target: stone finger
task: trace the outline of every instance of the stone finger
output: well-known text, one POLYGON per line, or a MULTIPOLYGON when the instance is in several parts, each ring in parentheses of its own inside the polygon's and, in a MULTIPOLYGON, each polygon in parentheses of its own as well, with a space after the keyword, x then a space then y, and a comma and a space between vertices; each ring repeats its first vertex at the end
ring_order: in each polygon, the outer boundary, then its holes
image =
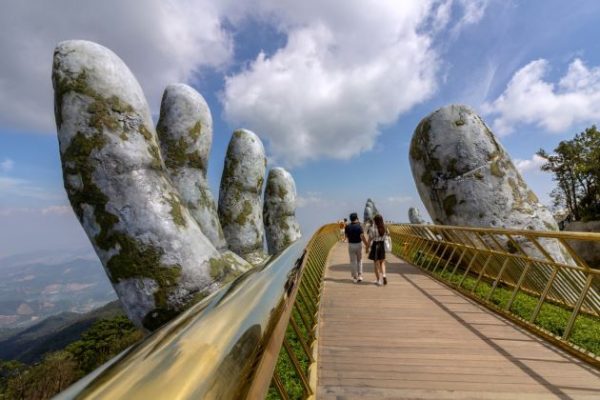
POLYGON ((206 176, 210 151, 212 143, 212 117, 208 106, 204 98, 195 90, 186 84, 173 84, 166 88, 162 98, 160 116, 157 126, 157 132, 160 144, 161 152, 167 171, 182 200, 200 227, 202 231, 218 250, 226 250, 227 246, 218 217, 216 204, 209 187, 206 176))
POLYGON ((258 136, 249 130, 242 129, 234 131, 227 150, 221 182, 218 206, 218 214, 229 249, 254 265, 262 263, 266 258, 264 247, 264 231, 261 198, 266 166, 266 159, 263 145, 258 136))
POLYGON ((413 224, 425 224, 425 222, 418 211, 419 210, 413 207, 410 207, 408 211, 408 215, 410 223, 413 224))
POLYGON ((268 248, 270 254, 275 254, 282 250, 288 245, 301 237, 300 228, 295 216, 296 198, 296 189, 294 180, 291 174, 283 168, 278 167, 270 170, 268 175, 265 192, 263 215, 266 236, 268 248))

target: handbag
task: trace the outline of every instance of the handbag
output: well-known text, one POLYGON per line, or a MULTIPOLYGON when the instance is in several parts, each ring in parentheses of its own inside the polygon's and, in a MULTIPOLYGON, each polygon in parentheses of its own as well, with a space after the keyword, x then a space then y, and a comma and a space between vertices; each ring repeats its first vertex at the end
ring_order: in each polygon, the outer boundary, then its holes
POLYGON ((384 237, 384 245, 385 251, 386 253, 390 253, 392 250, 392 243, 391 238, 387 232, 386 231, 386 235, 384 237))

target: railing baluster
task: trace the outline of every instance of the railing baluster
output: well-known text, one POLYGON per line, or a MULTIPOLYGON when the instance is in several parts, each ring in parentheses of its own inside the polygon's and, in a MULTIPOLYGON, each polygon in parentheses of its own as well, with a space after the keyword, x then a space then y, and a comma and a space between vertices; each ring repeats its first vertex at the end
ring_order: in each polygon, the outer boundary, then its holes
POLYGON ((288 339, 284 339, 283 346, 285 349, 299 378, 300 378, 304 391, 307 395, 311 395, 313 393, 311 389, 307 378, 293 350, 287 340, 288 339))
POLYGON ((546 285, 534 310, 530 318, 530 323, 534 323, 548 294, 557 275, 559 268, 555 266, 550 277, 549 278, 546 285))
POLYGON ((570 335, 576 319, 578 315, 586 295, 593 281, 594 277, 593 275, 588 275, 588 277, 582 291, 576 304, 573 309, 573 311, 563 333, 563 340, 567 340, 570 335))
POLYGON ((490 301, 490 299, 498 284, 507 266, 510 259, 507 257, 504 261, 498 274, 492 285, 491 289, 487 295, 486 297, 486 301, 490 301))
POLYGON ((272 378, 272 382, 280 397, 284 400, 289 400, 289 397, 285 388, 285 387, 281 381, 277 372, 275 371, 272 378))
POLYGON ((474 255, 471 259, 458 285, 459 288, 463 286, 462 285, 467 276, 470 271, 475 260, 476 260, 480 253, 478 250, 475 250, 475 254, 474 255))
POLYGON ((528 262, 525 267, 522 273, 516 286, 515 286, 510 299, 505 308, 506 311, 510 310, 510 309, 525 278, 530 268, 532 262, 528 262))

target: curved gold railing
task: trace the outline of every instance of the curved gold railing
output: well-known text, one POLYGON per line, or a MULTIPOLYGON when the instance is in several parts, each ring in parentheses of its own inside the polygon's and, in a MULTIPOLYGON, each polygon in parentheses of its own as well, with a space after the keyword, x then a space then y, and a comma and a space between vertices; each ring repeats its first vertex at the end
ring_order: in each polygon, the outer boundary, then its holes
POLYGON ((308 242, 302 239, 292 244, 265 265, 248 272, 189 309, 138 344, 122 353, 60 394, 57 398, 148 399, 156 398, 201 399, 258 399, 267 397, 304 398, 313 395, 316 378, 316 330, 323 273, 329 251, 338 239, 338 228, 336 224, 328 224, 319 229, 308 242))
POLYGON ((571 247, 577 242, 591 242, 600 245, 600 234, 576 232, 547 232, 450 226, 393 224, 389 226, 393 242, 393 250, 396 255, 419 267, 430 275, 577 356, 596 366, 600 366, 600 269, 590 268, 571 247))

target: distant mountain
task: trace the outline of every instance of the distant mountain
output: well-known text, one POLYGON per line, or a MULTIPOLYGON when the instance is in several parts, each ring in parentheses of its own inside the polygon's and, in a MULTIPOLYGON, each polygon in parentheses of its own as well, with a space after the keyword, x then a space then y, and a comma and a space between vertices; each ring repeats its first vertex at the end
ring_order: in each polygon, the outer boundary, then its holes
POLYGON ((66 251, 62 250, 40 251, 0 258, 0 339, 10 333, 5 329, 23 328, 31 325, 49 316, 65 312, 85 313, 117 298, 104 272, 103 268, 96 255, 88 249, 66 251))
POLYGON ((26 329, 11 335, 0 340, 0 359, 7 360, 15 359, 27 363, 37 362, 45 352, 60 350, 74 341, 97 320, 124 314, 118 301, 113 301, 93 311, 83 314, 68 312, 49 317, 38 323, 26 329))

